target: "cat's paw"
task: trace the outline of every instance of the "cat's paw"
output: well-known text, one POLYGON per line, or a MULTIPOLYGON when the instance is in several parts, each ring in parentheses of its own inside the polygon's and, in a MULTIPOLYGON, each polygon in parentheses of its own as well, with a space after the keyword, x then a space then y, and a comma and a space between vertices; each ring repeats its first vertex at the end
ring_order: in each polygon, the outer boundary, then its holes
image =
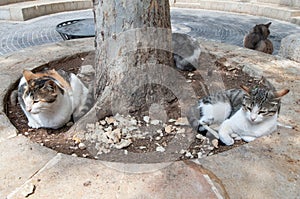
POLYGON ((250 142, 255 140, 257 138, 250 136, 241 136, 242 139, 246 142, 250 142))
POLYGON ((212 117, 203 117, 199 120, 199 124, 204 125, 209 125, 213 124, 214 120, 214 118, 212 117))
POLYGON ((36 129, 41 127, 41 125, 34 121, 29 121, 28 124, 29 127, 34 128, 36 129))
POLYGON ((229 136, 221 136, 220 134, 220 138, 221 142, 222 142, 226 145, 229 146, 234 144, 234 139, 233 139, 229 136))

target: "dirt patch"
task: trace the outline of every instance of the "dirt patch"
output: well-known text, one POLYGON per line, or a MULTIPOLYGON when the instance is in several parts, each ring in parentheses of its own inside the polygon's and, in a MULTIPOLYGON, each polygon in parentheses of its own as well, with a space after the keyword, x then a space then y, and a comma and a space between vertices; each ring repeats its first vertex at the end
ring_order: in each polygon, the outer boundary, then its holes
MULTIPOLYGON (((173 158, 178 159, 187 159, 199 157, 199 152, 203 151, 202 157, 219 153, 244 144, 244 141, 236 141, 233 146, 226 146, 219 144, 216 148, 210 143, 204 143, 205 140, 197 138, 197 132, 188 127, 182 127, 186 129, 186 134, 179 135, 166 133, 164 129, 151 137, 147 137, 143 139, 133 139, 131 144, 121 150, 114 149, 100 157, 100 159, 111 161, 126 161, 126 153, 131 153, 138 157, 138 154, 144 154, 153 152, 157 152, 157 146, 166 147, 173 142, 175 137, 177 139, 174 145, 180 145, 181 141, 189 140, 189 146, 185 146, 186 151, 177 151, 173 158), (121 154, 125 158, 116 158, 121 154)), ((19 103, 15 104, 10 100, 6 100, 6 114, 10 120, 19 132, 33 141, 42 145, 50 148, 61 153, 83 157, 95 158, 91 151, 78 146, 78 142, 72 138, 66 137, 64 133, 71 127, 69 125, 56 130, 50 129, 32 129, 27 126, 27 119, 21 109, 19 103)), ((197 96, 199 98, 207 94, 210 86, 203 78, 217 74, 219 76, 226 89, 233 88, 239 88, 241 84, 249 86, 257 83, 257 80, 242 72, 241 69, 230 66, 225 67, 224 64, 227 60, 223 59, 217 59, 209 54, 202 53, 200 60, 201 65, 200 69, 192 73, 179 71, 193 89, 197 96), (209 65, 214 65, 213 69, 207 69, 209 65)), ((89 64, 94 65, 94 53, 76 55, 41 66, 34 71, 38 71, 42 68, 57 69, 62 69, 76 74, 80 66, 89 64)), ((175 117, 178 116, 178 107, 174 101, 169 107, 168 112, 175 117)), ((160 161, 164 153, 162 150, 155 155, 156 159, 154 162, 160 161)), ((135 112, 132 116, 142 121, 143 113, 135 112)), ((147 160, 140 158, 139 162, 147 162, 147 160)), ((140 124, 145 126, 145 123, 140 124)))

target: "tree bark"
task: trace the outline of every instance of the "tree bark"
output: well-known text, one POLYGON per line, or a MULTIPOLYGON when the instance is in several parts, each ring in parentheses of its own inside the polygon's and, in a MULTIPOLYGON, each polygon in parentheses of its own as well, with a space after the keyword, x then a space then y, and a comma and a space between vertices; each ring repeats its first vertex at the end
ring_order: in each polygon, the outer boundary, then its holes
POLYGON ((97 102, 92 109, 80 120, 75 124, 69 132, 68 136, 78 135, 84 132, 86 123, 90 123, 98 121, 106 116, 119 113, 124 115, 141 110, 147 110, 154 103, 164 104, 176 100, 176 95, 181 95, 176 90, 175 83, 178 79, 177 75, 171 74, 176 72, 173 67, 172 42, 170 15, 169 0, 111 0, 107 1, 99 0, 94 0, 94 12, 96 32, 95 40, 96 54, 95 66, 96 72, 94 86, 94 96, 97 102))
MULTIPOLYGON (((110 106, 112 114, 119 113, 125 114, 142 108, 145 104, 146 98, 158 98, 162 91, 153 96, 153 86, 148 86, 151 84, 159 85, 164 80, 166 67, 173 66, 171 39, 171 28, 169 2, 168 0, 151 0, 135 1, 129 0, 125 1, 113 0, 111 1, 95 1, 94 8, 96 23, 96 73, 94 93, 98 103, 98 117, 103 117, 103 106, 110 106)), ((169 99, 175 96, 168 96, 169 99)))

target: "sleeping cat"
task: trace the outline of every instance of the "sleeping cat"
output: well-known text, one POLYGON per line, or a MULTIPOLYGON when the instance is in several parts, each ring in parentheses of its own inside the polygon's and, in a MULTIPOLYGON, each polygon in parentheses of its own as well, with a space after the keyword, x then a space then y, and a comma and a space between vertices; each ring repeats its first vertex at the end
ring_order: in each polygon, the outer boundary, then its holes
POLYGON ((223 143, 227 145, 232 145, 234 141, 231 135, 236 134, 245 141, 248 142, 252 141, 257 138, 271 133, 277 129, 277 119, 280 108, 280 99, 290 91, 287 88, 279 91, 275 91, 269 88, 249 88, 245 86, 241 86, 242 89, 232 89, 221 92, 202 98, 199 102, 200 118, 198 122, 199 125, 198 130, 203 133, 208 130, 207 126, 218 123, 221 124, 218 132, 218 136, 223 143))
POLYGON ((270 54, 274 53, 273 52, 273 45, 271 41, 267 38, 270 34, 270 32, 269 28, 271 24, 271 22, 267 23, 269 24, 260 24, 255 26, 250 33, 245 36, 243 41, 244 47, 255 50, 270 54))
POLYGON ((23 74, 18 87, 18 100, 22 109, 28 120, 28 125, 32 128, 41 128, 41 127, 57 129, 63 126, 70 121, 71 117, 78 118, 84 114, 85 105, 89 91, 76 75, 72 73, 68 73, 62 70, 57 71, 55 70, 48 70, 38 73, 34 73, 28 70, 24 70, 23 74))
POLYGON ((178 33, 172 33, 172 39, 173 55, 176 67, 181 70, 186 71, 194 71, 198 65, 198 61, 201 51, 200 46, 197 40, 186 34, 178 33))

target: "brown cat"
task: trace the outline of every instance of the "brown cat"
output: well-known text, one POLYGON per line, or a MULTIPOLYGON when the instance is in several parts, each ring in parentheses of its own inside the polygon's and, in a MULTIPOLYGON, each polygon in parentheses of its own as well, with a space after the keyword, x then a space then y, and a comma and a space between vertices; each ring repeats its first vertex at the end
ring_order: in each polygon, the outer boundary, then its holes
POLYGON ((270 32, 269 28, 271 24, 271 22, 270 22, 266 24, 261 24, 255 25, 251 32, 244 37, 244 42, 243 40, 244 47, 255 50, 270 54, 274 53, 273 52, 273 45, 271 41, 267 38, 270 34, 270 32))

